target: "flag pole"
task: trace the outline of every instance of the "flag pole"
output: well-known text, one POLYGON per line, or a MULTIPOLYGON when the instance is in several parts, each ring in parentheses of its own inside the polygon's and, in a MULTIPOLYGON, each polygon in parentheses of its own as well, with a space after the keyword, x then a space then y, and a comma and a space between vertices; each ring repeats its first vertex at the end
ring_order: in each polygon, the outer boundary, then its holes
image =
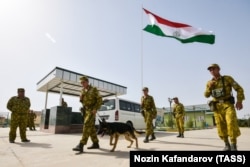
MULTIPOLYGON (((143 86, 143 32, 141 29, 141 89, 143 86)), ((142 11, 141 14, 141 26, 143 29, 143 10, 142 11)), ((143 9, 143 4, 142 3, 142 10, 143 9)))

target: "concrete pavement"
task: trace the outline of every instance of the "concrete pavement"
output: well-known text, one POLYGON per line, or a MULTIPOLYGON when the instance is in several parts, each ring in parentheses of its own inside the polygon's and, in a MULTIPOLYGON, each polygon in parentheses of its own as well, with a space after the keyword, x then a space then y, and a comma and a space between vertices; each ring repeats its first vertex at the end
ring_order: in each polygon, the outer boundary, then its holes
MULTIPOLYGON (((129 150, 161 150, 165 151, 170 150, 214 150, 219 151, 223 149, 224 143, 218 138, 216 128, 211 129, 187 131, 185 133, 185 138, 176 138, 176 132, 156 132, 157 139, 149 143, 143 143, 144 135, 138 136, 139 149, 135 149, 135 145, 133 144, 132 148, 126 148, 129 142, 125 140, 123 136, 121 136, 117 146, 115 152, 108 152, 112 148, 109 144, 109 136, 99 137, 101 149, 93 150, 84 149, 85 153, 78 155, 71 149, 78 144, 82 134, 52 134, 39 131, 27 131, 27 135, 31 142, 29 143, 22 143, 19 134, 19 130, 17 133, 17 137, 15 143, 11 144, 8 140, 8 136, 9 128, 0 128, 0 166, 5 167, 71 167, 89 166, 102 167, 106 166, 110 167, 114 166, 127 167, 129 166, 129 150)), ((242 135, 238 138, 238 150, 250 150, 250 128, 241 128, 242 135)), ((89 138, 87 146, 92 144, 89 138)))

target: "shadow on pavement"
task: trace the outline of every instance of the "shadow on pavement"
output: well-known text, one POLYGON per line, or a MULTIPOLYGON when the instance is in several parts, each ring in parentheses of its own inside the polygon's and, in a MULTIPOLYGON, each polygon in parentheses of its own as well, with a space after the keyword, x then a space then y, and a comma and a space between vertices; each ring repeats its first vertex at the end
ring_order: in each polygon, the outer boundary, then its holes
POLYGON ((101 149, 97 149, 101 151, 96 152, 88 152, 87 148, 86 151, 85 149, 83 153, 74 153, 77 155, 87 154, 90 155, 98 155, 109 156, 113 156, 117 158, 128 159, 130 156, 129 151, 122 151, 118 150, 113 152, 110 152, 110 149, 99 148, 101 149))
POLYGON ((202 146, 213 147, 218 149, 218 146, 212 144, 214 143, 212 141, 211 144, 203 144, 195 143, 181 142, 174 142, 162 141, 155 139, 157 140, 155 140, 151 143, 155 142, 162 144, 167 144, 182 145, 189 145, 190 147, 195 146, 202 146))
POLYGON ((20 145, 22 147, 34 147, 47 148, 45 149, 49 148, 53 148, 51 146, 51 144, 45 143, 37 143, 32 142, 28 143, 14 143, 20 145))

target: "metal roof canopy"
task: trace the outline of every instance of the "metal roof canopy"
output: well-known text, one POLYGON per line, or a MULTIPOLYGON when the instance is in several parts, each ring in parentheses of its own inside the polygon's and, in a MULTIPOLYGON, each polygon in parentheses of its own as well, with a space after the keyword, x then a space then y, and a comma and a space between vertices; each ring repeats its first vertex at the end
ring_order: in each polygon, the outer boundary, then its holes
MULTIPOLYGON (((62 94, 63 94, 80 97, 80 91, 82 90, 82 86, 79 80, 81 76, 87 76, 89 80, 89 83, 94 86, 98 89, 102 97, 106 97, 110 96, 117 95, 117 96, 126 94, 127 90, 127 87, 126 87, 116 84, 99 79, 86 75, 78 73, 58 67, 55 67, 53 70, 37 83, 37 91, 46 92, 46 103, 47 105, 47 100, 48 92, 58 93, 60 94, 60 98, 62 98, 62 94)), ((46 104, 45 107, 46 109, 46 104)))

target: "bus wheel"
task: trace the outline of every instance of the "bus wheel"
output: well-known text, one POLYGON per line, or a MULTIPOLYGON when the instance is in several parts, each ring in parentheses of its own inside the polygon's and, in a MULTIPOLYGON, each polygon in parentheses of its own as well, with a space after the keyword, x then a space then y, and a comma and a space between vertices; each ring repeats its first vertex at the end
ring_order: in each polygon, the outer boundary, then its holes
POLYGON ((127 121, 126 124, 127 124, 132 127, 133 127, 133 123, 131 121, 127 121))

